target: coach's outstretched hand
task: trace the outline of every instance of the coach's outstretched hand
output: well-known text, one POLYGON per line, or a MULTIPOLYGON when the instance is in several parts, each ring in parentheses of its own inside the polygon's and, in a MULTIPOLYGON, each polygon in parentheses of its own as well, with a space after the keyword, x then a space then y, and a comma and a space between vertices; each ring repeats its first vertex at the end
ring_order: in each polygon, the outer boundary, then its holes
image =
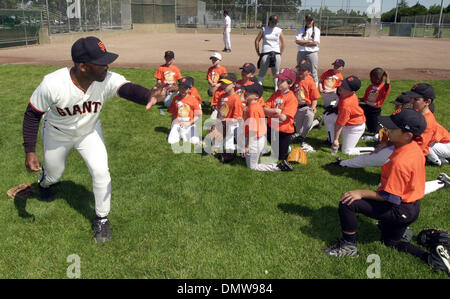
POLYGON ((146 110, 148 110, 154 105, 157 103, 157 99, 153 97, 151 97, 148 102, 146 106, 146 110))
POLYGON ((26 169, 30 172, 36 172, 42 170, 41 166, 40 165, 39 159, 36 153, 34 152, 30 152, 26 154, 26 159, 25 163, 26 169))

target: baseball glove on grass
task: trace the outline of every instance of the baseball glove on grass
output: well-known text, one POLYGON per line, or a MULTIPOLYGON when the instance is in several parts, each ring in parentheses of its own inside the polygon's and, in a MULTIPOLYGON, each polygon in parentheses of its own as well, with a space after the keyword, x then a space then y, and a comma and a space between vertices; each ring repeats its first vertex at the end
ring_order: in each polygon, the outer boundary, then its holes
POLYGON ((19 185, 8 190, 7 193, 8 197, 13 198, 11 199, 25 200, 31 197, 35 194, 34 190, 31 184, 27 183, 26 183, 19 185))
POLYGON ((297 147, 292 149, 288 156, 288 162, 294 162, 306 165, 308 161, 306 152, 299 147, 297 147))

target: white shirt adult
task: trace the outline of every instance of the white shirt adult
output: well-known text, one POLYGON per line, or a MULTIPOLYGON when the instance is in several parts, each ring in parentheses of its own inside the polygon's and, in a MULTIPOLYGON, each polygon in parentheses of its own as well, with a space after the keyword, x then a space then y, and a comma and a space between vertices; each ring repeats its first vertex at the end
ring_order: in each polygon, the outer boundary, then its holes
POLYGON ((231 19, 226 11, 225 13, 224 11, 224 28, 223 35, 224 47, 223 51, 226 52, 231 52, 231 35, 230 37, 231 29, 231 19))
POLYGON ((298 30, 296 38, 296 44, 298 45, 297 64, 300 64, 302 60, 306 60, 310 62, 311 66, 311 73, 317 85, 319 81, 318 78, 318 56, 320 41, 320 28, 315 27, 313 18, 311 14, 308 14, 305 19, 305 23, 306 25, 298 30))

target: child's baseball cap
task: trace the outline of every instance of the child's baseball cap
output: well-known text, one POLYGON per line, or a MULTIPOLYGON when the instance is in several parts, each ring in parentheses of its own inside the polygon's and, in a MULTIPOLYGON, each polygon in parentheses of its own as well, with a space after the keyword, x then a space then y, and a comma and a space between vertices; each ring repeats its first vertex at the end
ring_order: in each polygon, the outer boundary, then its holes
POLYGON ((393 101, 390 103, 397 105, 403 105, 411 102, 411 98, 408 96, 404 94, 402 94, 399 96, 393 101))
POLYGON ((256 72, 256 68, 254 64, 250 63, 245 63, 240 69, 245 71, 247 73, 252 73, 252 74, 256 72))
POLYGON ((220 53, 216 52, 214 54, 210 56, 210 59, 215 58, 219 60, 222 60, 222 55, 220 53))
POLYGON ((424 117, 421 113, 409 108, 405 108, 399 111, 401 112, 394 113, 390 116, 379 116, 378 119, 380 123, 384 128, 389 129, 397 129, 399 128, 403 130, 411 132, 415 136, 420 136, 425 130, 427 126, 426 121, 424 117))
POLYGON ((88 37, 80 38, 73 44, 71 50, 71 54, 73 62, 78 63, 83 63, 87 62, 98 65, 108 65, 115 61, 118 57, 118 54, 112 53, 107 51, 103 43, 98 38, 93 36, 88 37))
POLYGON ((412 90, 402 93, 412 98, 417 98, 432 99, 434 100, 436 96, 434 89, 430 84, 424 83, 420 83, 415 85, 410 89, 412 90))
POLYGON ((259 98, 263 95, 264 90, 263 86, 257 83, 255 83, 250 85, 244 86, 241 88, 244 89, 246 94, 252 93, 253 94, 257 94, 259 98))
POLYGON ((237 77, 232 73, 225 73, 227 74, 222 74, 220 77, 219 82, 223 83, 228 84, 236 83, 237 81, 237 77))
POLYGON ((344 67, 345 65, 345 64, 344 60, 340 59, 337 59, 331 64, 339 67, 344 67))
POLYGON ((359 90, 361 86, 361 82, 359 78, 353 75, 342 80, 342 86, 347 90, 355 92, 359 90))
POLYGON ((275 79, 276 78, 284 80, 289 80, 293 82, 295 82, 296 78, 296 72, 288 68, 284 68, 280 70, 279 74, 275 75, 275 79))
POLYGON ((167 58, 171 59, 175 58, 175 55, 173 51, 168 50, 167 52, 166 50, 164 57, 167 58))
POLYGON ((302 71, 307 70, 311 72, 312 66, 311 68, 311 64, 310 62, 306 60, 302 60, 296 67, 298 69, 302 71))
POLYGON ((191 77, 184 77, 178 80, 178 85, 182 85, 188 88, 192 88, 194 84, 194 79, 191 77))

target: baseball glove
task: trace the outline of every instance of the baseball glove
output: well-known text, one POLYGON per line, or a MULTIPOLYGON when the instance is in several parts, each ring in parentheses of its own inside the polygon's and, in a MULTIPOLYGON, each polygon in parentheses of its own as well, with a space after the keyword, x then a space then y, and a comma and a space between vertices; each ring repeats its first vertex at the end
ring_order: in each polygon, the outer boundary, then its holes
POLYGON ((294 162, 306 165, 308 161, 306 152, 299 147, 295 147, 297 148, 292 149, 288 156, 288 162, 294 162))
POLYGON ((429 250, 433 250, 437 245, 442 245, 447 248, 450 248, 450 234, 447 232, 443 230, 437 229, 424 229, 418 234, 417 239, 418 244, 419 244, 429 249, 429 250))
POLYGON ((13 198, 11 199, 25 200, 31 197, 35 194, 34 190, 31 184, 27 183, 26 183, 19 185, 8 190, 7 193, 8 197, 13 198))

